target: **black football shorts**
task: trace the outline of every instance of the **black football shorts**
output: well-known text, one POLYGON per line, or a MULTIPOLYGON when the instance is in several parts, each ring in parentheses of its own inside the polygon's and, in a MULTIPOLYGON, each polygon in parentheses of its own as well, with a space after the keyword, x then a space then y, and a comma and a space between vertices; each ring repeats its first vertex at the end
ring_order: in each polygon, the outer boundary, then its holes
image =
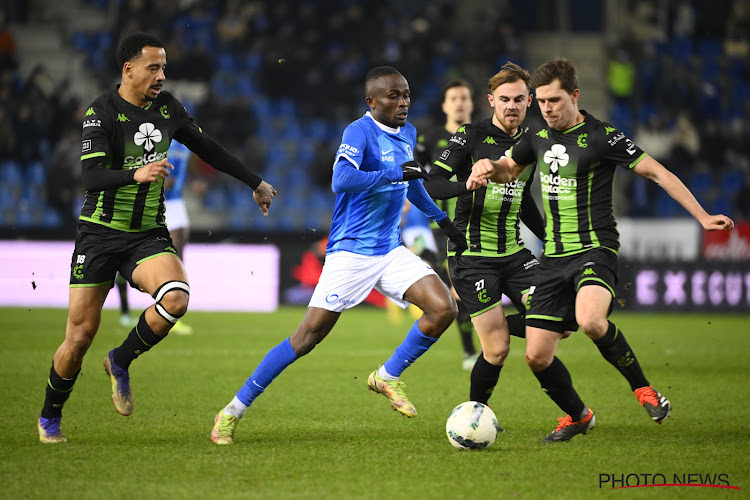
POLYGON ((160 227, 141 232, 125 232, 83 221, 78 221, 76 240, 71 264, 70 287, 89 287, 112 284, 118 271, 133 287, 137 288, 132 281, 133 270, 142 262, 162 254, 177 255, 166 227, 160 227))

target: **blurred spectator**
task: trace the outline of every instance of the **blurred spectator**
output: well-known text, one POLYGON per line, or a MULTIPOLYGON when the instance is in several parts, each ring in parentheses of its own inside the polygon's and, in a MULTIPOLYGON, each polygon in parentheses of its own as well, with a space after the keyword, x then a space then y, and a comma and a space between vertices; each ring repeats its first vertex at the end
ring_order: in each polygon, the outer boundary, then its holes
POLYGON ((680 113, 677 117, 673 131, 673 145, 669 162, 673 171, 678 173, 684 179, 686 175, 693 171, 700 149, 700 138, 697 130, 693 123, 688 117, 686 113, 680 113))
POLYGON ((613 58, 610 58, 607 78, 610 92, 615 99, 623 101, 630 101, 633 95, 634 87, 636 79, 636 68, 629 54, 623 49, 617 49, 613 58))
POLYGON ((638 126, 633 141, 651 156, 669 168, 669 162, 674 140, 674 134, 666 128, 664 122, 659 114, 652 114, 648 119, 646 123, 638 126))
POLYGON ((6 69, 16 69, 19 65, 17 57, 17 46, 14 38, 8 27, 6 12, 2 9, 0 9, 0 72, 6 69))

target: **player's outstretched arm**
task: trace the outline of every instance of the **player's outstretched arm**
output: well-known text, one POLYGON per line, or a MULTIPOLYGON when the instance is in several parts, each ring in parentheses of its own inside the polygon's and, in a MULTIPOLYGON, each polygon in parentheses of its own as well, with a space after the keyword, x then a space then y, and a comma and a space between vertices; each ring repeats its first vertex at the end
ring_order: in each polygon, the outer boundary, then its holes
POLYGON ((277 194, 277 192, 273 186, 264 181, 263 180, 253 192, 253 197, 255 201, 260 208, 264 216, 268 216, 268 210, 271 204, 272 200, 277 194))
POLYGON ((641 161, 632 168, 634 172, 658 184, 674 199, 690 213, 695 219, 699 221, 705 230, 731 230, 734 226, 733 220, 723 214, 711 215, 707 213, 689 190, 679 178, 650 156, 646 155, 641 161))

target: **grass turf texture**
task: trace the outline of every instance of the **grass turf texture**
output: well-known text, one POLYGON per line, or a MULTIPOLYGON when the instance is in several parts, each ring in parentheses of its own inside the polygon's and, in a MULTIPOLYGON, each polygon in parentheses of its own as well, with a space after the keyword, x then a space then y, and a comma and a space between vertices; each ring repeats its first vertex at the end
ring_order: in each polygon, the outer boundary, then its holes
POLYGON ((105 311, 101 328, 84 361, 83 370, 64 412, 63 429, 70 442, 62 445, 39 444, 36 427, 51 357, 63 337, 65 310, 0 309, 0 373, 4 392, 0 409, 0 497, 5 498, 359 498, 665 498, 738 498, 750 491, 748 354, 750 347, 747 316, 715 315, 665 315, 616 313, 612 318, 627 336, 651 382, 673 402, 673 414, 662 426, 652 423, 623 380, 581 332, 562 342, 557 353, 569 368, 578 391, 597 416, 596 429, 565 444, 541 445, 540 440, 555 427, 560 412, 541 390, 523 361, 524 341, 515 338, 500 383, 490 402, 505 431, 490 450, 459 452, 450 445, 443 430, 450 409, 468 398, 468 373, 460 370, 462 354, 455 326, 401 378, 420 415, 410 420, 392 411, 385 398, 366 390, 366 376, 392 353, 412 322, 405 314, 401 325, 390 325, 383 310, 361 307, 343 314, 332 334, 308 356, 289 367, 257 401, 239 424, 232 447, 216 447, 209 438, 213 417, 232 397, 267 351, 292 332, 304 313, 303 308, 282 308, 275 314, 189 313, 186 319, 197 332, 191 337, 172 336, 130 366, 136 409, 131 417, 118 416, 109 400, 110 385, 102 367, 103 356, 126 336, 114 311, 105 311), (730 484, 743 491, 696 487, 607 490, 611 484, 599 485, 600 474, 659 474, 672 483, 673 474, 726 474, 730 484))

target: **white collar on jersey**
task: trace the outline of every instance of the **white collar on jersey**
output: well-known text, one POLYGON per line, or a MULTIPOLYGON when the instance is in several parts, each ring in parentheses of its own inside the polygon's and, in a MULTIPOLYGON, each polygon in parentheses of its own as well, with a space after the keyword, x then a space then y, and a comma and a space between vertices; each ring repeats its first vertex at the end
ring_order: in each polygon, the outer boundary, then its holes
POLYGON ((373 118, 369 110, 365 114, 365 115, 371 118, 378 127, 382 130, 386 132, 395 134, 400 132, 400 127, 396 128, 392 128, 380 122, 373 118))

